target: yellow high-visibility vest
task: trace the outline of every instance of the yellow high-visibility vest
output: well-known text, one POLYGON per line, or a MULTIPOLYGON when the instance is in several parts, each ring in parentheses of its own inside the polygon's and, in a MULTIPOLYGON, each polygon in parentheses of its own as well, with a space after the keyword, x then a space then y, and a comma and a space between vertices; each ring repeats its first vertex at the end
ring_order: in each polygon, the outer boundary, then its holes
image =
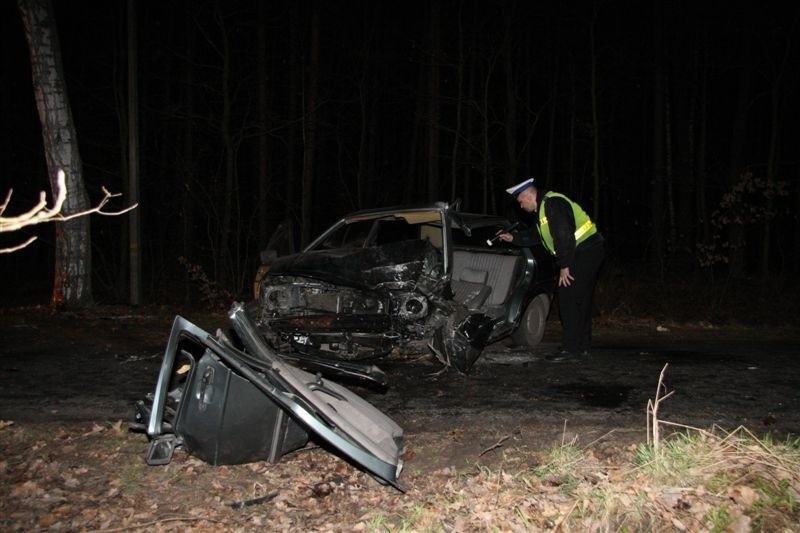
POLYGON ((576 243, 578 245, 597 232, 596 226, 582 208, 563 194, 550 191, 546 193, 540 204, 538 212, 539 218, 538 229, 542 243, 551 254, 555 255, 555 249, 553 240, 545 210, 546 203, 547 198, 557 197, 562 198, 570 204, 575 221, 576 230, 574 234, 576 243))

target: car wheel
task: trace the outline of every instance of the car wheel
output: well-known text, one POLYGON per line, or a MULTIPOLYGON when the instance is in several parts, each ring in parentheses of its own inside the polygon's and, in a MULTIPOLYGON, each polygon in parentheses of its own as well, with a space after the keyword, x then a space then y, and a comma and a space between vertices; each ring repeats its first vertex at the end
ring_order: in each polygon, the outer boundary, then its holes
POLYGON ((516 345, 525 346, 535 346, 539 344, 543 338, 547 316, 548 316, 550 307, 550 297, 545 294, 539 294, 530 302, 517 328, 512 335, 512 340, 516 345))

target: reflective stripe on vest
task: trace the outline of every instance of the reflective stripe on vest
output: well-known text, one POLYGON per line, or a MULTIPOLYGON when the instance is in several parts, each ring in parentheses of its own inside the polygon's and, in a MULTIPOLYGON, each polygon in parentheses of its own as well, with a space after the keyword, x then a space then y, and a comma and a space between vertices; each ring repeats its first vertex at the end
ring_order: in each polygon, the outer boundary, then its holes
POLYGON ((550 197, 560 197, 567 201, 571 207, 576 224, 580 224, 574 233, 575 242, 577 246, 590 236, 597 232, 596 227, 588 216, 581 207, 562 194, 552 192, 548 192, 543 199, 539 214, 539 224, 537 228, 540 235, 541 241, 545 247, 551 254, 555 255, 554 245, 551 233, 549 229, 547 216, 544 211, 545 200, 550 197))
MULTIPOLYGON (((574 232, 574 237, 576 241, 585 234, 592 228, 594 224, 591 220, 587 220, 583 225, 574 232)), ((548 224, 547 216, 540 218, 540 225, 544 225, 548 224)))
POLYGON ((576 242, 594 226, 593 222, 591 220, 587 220, 582 226, 575 231, 574 235, 576 242))

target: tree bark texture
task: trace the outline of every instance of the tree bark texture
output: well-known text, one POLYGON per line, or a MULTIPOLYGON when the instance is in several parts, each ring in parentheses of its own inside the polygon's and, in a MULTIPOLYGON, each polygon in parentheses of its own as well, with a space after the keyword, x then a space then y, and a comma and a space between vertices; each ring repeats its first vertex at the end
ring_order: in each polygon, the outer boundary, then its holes
POLYGON ((506 33, 504 46, 505 72, 505 89, 506 105, 505 130, 507 161, 505 187, 509 186, 518 181, 517 125, 516 98, 516 86, 514 68, 515 64, 514 55, 514 48, 515 44, 512 38, 511 27, 513 23, 514 10, 509 8, 506 14, 506 33))
POLYGON ((431 201, 438 201, 440 179, 439 165, 440 125, 440 80, 441 76, 440 65, 440 30, 439 26, 440 14, 440 4, 438 0, 434 0, 430 5, 430 24, 429 28, 430 56, 428 87, 428 148, 427 152, 428 176, 428 190, 427 199, 431 201))
POLYGON ((652 128, 653 134, 651 203, 652 230, 651 235, 650 259, 653 270, 659 275, 663 275, 664 259, 664 190, 664 164, 665 160, 664 149, 664 97, 663 48, 663 37, 658 2, 655 2, 654 32, 654 72, 653 95, 653 124, 652 128))
POLYGON ((269 158, 269 145, 267 132, 269 128, 269 103, 268 96, 269 86, 267 73, 269 68, 268 55, 268 45, 266 3, 258 2, 257 58, 258 113, 260 130, 257 149, 258 155, 258 202, 256 207, 257 225, 257 241, 259 247, 265 246, 269 237, 267 228, 268 206, 268 196, 271 186, 269 158))
POLYGON ((318 97, 319 56, 319 16, 318 7, 315 3, 311 26, 310 59, 308 82, 308 91, 305 114, 303 175, 302 186, 302 247, 306 246, 311 240, 313 191, 316 154, 316 137, 318 97))
MULTIPOLYGON (((18 5, 28 41, 31 60, 34 95, 41 124, 45 156, 52 189, 55 195, 57 170, 64 169, 68 193, 62 212, 66 215, 88 209, 90 205, 83 181, 82 164, 78 149, 77 137, 64 81, 60 49, 52 4, 50 0, 19 0, 18 5)), ((79 217, 56 225, 55 269, 51 303, 59 307, 82 307, 92 304, 90 221, 88 217, 79 217)))
MULTIPOLYGON (((139 116, 137 32, 136 6, 134 0, 128 0, 128 42, 128 176, 128 190, 131 201, 135 203, 139 202, 140 181, 139 170, 139 116)), ((140 210, 136 209, 128 215, 129 225, 129 258, 130 270, 129 297, 131 305, 140 305, 142 296, 142 285, 141 281, 142 271, 140 210)))

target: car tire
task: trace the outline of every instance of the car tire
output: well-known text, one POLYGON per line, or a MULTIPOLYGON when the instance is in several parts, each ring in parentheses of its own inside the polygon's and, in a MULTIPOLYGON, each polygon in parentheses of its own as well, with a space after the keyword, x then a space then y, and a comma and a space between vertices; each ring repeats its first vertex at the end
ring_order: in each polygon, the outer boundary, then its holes
POLYGON ((521 319, 517 328, 512 334, 512 340, 515 345, 532 347, 538 345, 542 340, 544 333, 546 321, 550 308, 550 297, 546 294, 539 294, 530 302, 521 319))

